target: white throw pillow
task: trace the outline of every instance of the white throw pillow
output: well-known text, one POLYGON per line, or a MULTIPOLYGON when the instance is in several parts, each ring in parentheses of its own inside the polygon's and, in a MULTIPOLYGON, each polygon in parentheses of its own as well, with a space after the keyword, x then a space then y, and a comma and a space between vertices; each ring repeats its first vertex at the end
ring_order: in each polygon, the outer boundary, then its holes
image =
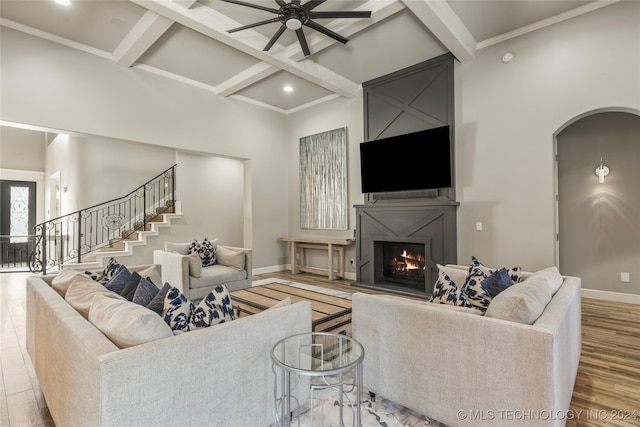
POLYGON ((52 280, 52 288, 58 292, 62 297, 64 297, 73 279, 77 276, 82 276, 88 279, 92 279, 87 275, 83 274, 76 270, 70 269, 64 269, 56 275, 52 280))
POLYGON ((145 269, 137 271, 140 276, 144 278, 149 278, 152 283, 158 288, 162 288, 163 284, 162 281, 161 276, 156 265, 152 265, 145 269))
POLYGON ((101 296, 96 296, 93 300, 89 313, 89 321, 115 344, 120 348, 125 348, 173 336, 171 329, 155 312, 135 303, 101 296))
POLYGON ((485 314, 486 317, 491 317, 526 324, 533 324, 541 315, 552 297, 552 293, 544 278, 540 277, 531 277, 522 282, 511 286, 493 298, 485 314))
POLYGON ((243 270, 245 266, 245 255, 243 250, 237 249, 233 249, 226 246, 218 245, 216 251, 218 265, 219 264, 227 266, 234 268, 238 270, 243 270))
POLYGON ((167 252, 174 252, 178 253, 182 255, 188 255, 191 244, 191 242, 181 243, 165 242, 164 245, 164 250, 167 252))
POLYGON ((83 316, 83 317, 88 318, 93 300, 96 296, 101 295, 111 298, 123 300, 127 300, 125 298, 109 290, 99 283, 81 275, 74 277, 65 295, 65 300, 83 316))

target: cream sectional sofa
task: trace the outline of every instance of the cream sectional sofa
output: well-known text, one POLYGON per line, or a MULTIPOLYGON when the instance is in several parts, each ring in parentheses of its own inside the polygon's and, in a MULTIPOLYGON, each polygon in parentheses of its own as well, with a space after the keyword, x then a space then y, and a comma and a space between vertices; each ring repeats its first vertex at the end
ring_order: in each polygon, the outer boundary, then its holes
POLYGON ((271 347, 283 337, 311 331, 311 304, 305 301, 221 324, 121 349, 69 304, 51 285, 54 275, 27 278, 26 338, 28 351, 51 414, 57 427, 94 426, 168 426, 184 425, 203 426, 267 426, 274 422, 274 376, 270 354, 271 347))
MULTIPOLYGON (((405 298, 357 293, 353 295, 353 335, 365 348, 364 387, 372 392, 450 426, 499 426, 503 425, 550 426, 564 426, 572 395, 581 351, 581 329, 580 278, 563 276, 560 286, 537 319, 530 324, 479 315, 467 309, 405 298)), ((523 273, 522 278, 532 281, 532 273, 523 273)), ((499 295, 490 302, 488 314, 492 307, 498 300, 499 295)), ((536 304, 522 300, 530 306, 536 304)))
MULTIPOLYGON (((227 258, 229 262, 220 262, 211 266, 195 269, 188 255, 174 251, 160 250, 155 250, 153 258, 154 264, 162 265, 162 281, 167 282, 181 290, 191 300, 204 298, 216 285, 224 283, 229 291, 251 287, 252 267, 252 249, 218 245, 227 253, 232 254, 227 258), (236 258, 241 258, 240 262, 236 258), (193 272, 197 270, 197 275, 193 272)), ((184 244, 172 244, 175 246, 180 245, 188 247, 189 243, 184 244)))

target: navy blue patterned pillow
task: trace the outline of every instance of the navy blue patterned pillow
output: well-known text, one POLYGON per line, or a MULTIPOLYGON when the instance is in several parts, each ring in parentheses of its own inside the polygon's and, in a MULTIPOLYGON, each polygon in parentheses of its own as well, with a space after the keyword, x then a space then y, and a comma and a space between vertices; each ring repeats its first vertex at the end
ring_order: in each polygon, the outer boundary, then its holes
MULTIPOLYGON (((497 269, 487 267, 480 262, 475 256, 472 256, 472 262, 468 272, 470 277, 473 271, 471 270, 477 269, 484 273, 486 277, 487 277, 496 271, 497 269)), ((511 279, 514 284, 520 282, 521 271, 521 267, 513 267, 506 270, 511 278, 511 279)))
MULTIPOLYGON (((477 308, 485 313, 492 299, 491 294, 484 285, 484 281, 500 270, 484 266, 477 258, 472 256, 472 262, 470 266, 466 282, 462 287, 462 292, 466 298, 469 306, 477 308)), ((521 267, 514 267, 509 269, 503 268, 504 272, 512 283, 516 283, 520 280, 521 267)))
POLYGON ((503 268, 498 270, 493 273, 488 277, 482 281, 482 285, 491 298, 494 298, 501 292, 514 284, 506 268, 503 268))
POLYGON ((139 282, 132 299, 132 302, 146 307, 160 291, 153 283, 149 278, 142 277, 139 282))
POLYGON ((191 244, 189 251, 190 255, 196 253, 202 261, 202 266, 205 267, 213 265, 217 263, 216 249, 216 245, 217 239, 212 242, 205 238, 201 243, 196 240, 191 244))
POLYGON ((121 264, 118 263, 115 258, 112 257, 103 271, 96 280, 104 285, 114 276, 121 264))
POLYGON ((202 300, 195 308, 191 316, 189 329, 192 330, 208 327, 212 325, 234 320, 235 316, 230 296, 225 285, 219 285, 202 300))
POLYGON ((129 271, 124 265, 120 265, 117 270, 113 275, 104 285, 108 289, 120 295, 131 277, 131 273, 129 271))
POLYGON ((165 296, 162 316, 165 322, 170 326, 173 331, 189 331, 189 323, 192 312, 194 308, 194 305, 178 288, 172 287, 165 296))
MULTIPOLYGON (((169 283, 165 283, 163 287, 160 290, 146 306, 149 309, 155 312, 162 317, 164 305, 164 301, 167 294, 172 287, 169 283)), ((134 297, 135 300, 135 294, 134 297)))
POLYGON ((429 302, 467 307, 468 306, 465 295, 461 291, 461 290, 448 274, 444 271, 440 270, 439 276, 434 286, 432 295, 429 302))

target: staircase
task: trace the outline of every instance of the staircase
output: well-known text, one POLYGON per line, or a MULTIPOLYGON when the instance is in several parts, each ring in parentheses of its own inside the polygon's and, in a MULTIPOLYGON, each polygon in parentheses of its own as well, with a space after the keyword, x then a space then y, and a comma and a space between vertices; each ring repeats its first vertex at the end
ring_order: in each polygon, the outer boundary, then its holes
POLYGON ((81 269, 101 268, 112 257, 122 258, 133 255, 134 247, 147 244, 147 237, 158 236, 161 228, 171 226, 171 220, 182 217, 180 203, 175 201, 175 170, 176 164, 123 197, 66 215, 35 226, 38 239, 30 257, 29 267, 32 272, 46 274, 48 269, 59 269, 66 267, 81 269))

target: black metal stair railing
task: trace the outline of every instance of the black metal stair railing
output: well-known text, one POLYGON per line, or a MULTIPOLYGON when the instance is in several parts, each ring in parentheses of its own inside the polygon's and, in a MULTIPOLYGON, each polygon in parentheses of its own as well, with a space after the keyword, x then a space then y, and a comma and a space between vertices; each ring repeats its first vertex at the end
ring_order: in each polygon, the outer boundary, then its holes
POLYGON ((177 165, 174 165, 125 196, 65 215, 36 225, 35 233, 38 237, 29 259, 29 267, 32 272, 46 274, 48 269, 55 267, 61 268, 64 263, 71 262, 81 263, 87 255, 125 239, 138 231, 147 230, 149 222, 159 215, 173 211, 175 199, 175 169, 177 165))

